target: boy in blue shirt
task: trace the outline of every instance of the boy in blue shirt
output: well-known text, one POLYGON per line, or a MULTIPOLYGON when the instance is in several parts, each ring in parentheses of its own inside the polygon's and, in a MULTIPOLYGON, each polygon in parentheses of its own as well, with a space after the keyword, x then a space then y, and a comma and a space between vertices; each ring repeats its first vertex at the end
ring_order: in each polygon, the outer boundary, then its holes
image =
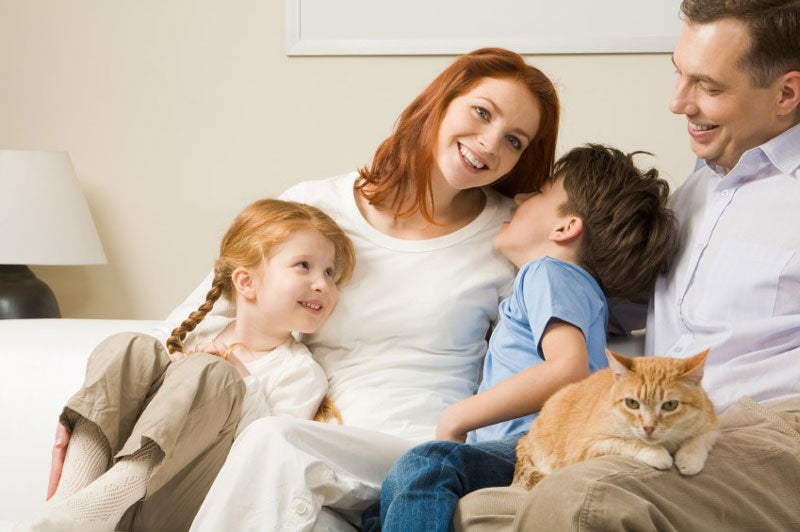
POLYGON ((510 222, 504 225, 494 239, 495 248, 519 268, 511 295, 500 303, 500 319, 490 339, 482 380, 478 393, 446 408, 437 424, 437 440, 414 447, 395 463, 381 487, 381 500, 363 514, 363 530, 448 531, 459 498, 480 488, 509 485, 514 471, 516 442, 524 435, 543 404, 558 389, 606 366, 607 296, 631 298, 651 290, 657 274, 666 269, 677 244, 674 217, 666 206, 670 186, 652 169, 643 173, 633 164, 632 156, 610 147, 589 145, 571 150, 555 164, 553 176, 537 193, 516 195, 517 208, 510 222))

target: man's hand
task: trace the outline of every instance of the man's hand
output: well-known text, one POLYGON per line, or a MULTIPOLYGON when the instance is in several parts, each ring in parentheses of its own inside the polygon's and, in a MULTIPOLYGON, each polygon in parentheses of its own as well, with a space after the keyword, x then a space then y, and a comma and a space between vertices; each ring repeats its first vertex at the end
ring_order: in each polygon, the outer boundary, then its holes
POLYGON ((59 423, 57 427, 55 438, 55 443, 52 451, 51 468, 48 485, 46 500, 49 500, 55 492, 60 480, 61 476, 68 444, 70 438, 70 434, 64 426, 59 423))

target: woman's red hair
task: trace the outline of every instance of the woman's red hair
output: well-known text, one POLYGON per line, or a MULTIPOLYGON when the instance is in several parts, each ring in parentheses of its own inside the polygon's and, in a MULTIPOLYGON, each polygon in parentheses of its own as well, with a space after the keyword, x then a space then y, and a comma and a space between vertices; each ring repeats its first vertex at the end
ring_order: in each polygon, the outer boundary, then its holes
POLYGON ((539 127, 533 139, 523 152, 516 166, 507 174, 490 186, 508 197, 538 189, 550 174, 554 162, 560 111, 558 96, 550 79, 538 69, 525 63, 519 54, 500 48, 485 48, 463 55, 437 76, 429 86, 401 113, 393 134, 381 143, 374 156, 371 167, 358 170, 362 179, 358 187, 361 193, 371 204, 391 207, 398 216, 408 215, 419 210, 428 221, 433 222, 431 202, 431 171, 439 127, 451 101, 468 91, 484 78, 514 79, 524 84, 539 103, 541 116, 539 127))

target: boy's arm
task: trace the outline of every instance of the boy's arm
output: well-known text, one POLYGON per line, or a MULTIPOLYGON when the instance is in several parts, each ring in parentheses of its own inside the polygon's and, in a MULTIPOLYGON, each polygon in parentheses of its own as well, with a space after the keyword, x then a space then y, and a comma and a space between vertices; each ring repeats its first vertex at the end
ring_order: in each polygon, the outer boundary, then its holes
POLYGON ((547 325, 541 343, 545 361, 533 366, 480 393, 452 405, 444 410, 437 425, 436 439, 464 442, 468 431, 523 416, 540 410, 547 399, 565 385, 589 376, 588 350, 581 329, 565 322, 554 320, 547 325))

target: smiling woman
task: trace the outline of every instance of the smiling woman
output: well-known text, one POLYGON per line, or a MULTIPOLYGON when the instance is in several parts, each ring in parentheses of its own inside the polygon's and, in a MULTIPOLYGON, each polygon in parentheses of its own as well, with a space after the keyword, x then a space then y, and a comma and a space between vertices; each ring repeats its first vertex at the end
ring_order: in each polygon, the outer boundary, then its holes
MULTIPOLYGON (((559 118, 559 100, 550 79, 515 53, 495 48, 478 50, 455 60, 401 113, 392 135, 381 143, 370 165, 356 172, 325 180, 299 183, 281 197, 314 205, 333 217, 355 244, 357 266, 351 281, 342 286, 336 311, 319 331, 302 337, 328 376, 331 397, 342 413, 343 425, 304 423, 272 416, 256 421, 238 441, 194 521, 194 530, 248 530, 256 521, 261 529, 308 530, 326 507, 352 523, 358 523, 361 510, 377 498, 382 479, 395 459, 419 441, 432 439, 439 414, 448 406, 474 393, 486 345, 486 334, 513 279, 514 266, 493 251, 492 239, 501 225, 510 218, 514 194, 536 190, 552 169, 559 118)), ((165 332, 203 297, 210 284, 210 277, 168 319, 165 332)), ((211 315, 230 315, 231 308, 216 304, 211 315)))
POLYGON ((486 78, 468 91, 451 102, 439 128, 435 158, 436 165, 434 181, 444 179, 455 191, 490 185, 511 171, 537 131, 540 118, 539 103, 524 84, 514 79, 486 78))

